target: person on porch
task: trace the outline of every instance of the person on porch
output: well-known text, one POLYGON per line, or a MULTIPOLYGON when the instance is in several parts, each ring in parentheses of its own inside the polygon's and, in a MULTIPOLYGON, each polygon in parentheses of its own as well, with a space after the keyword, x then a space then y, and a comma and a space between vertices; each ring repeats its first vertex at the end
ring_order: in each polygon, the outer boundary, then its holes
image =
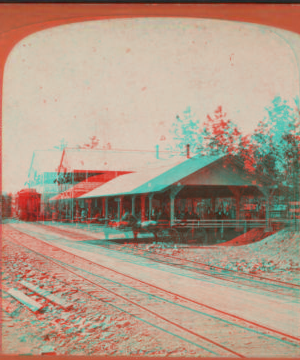
POLYGON ((85 208, 82 208, 81 215, 81 222, 85 222, 87 217, 87 212, 85 208))

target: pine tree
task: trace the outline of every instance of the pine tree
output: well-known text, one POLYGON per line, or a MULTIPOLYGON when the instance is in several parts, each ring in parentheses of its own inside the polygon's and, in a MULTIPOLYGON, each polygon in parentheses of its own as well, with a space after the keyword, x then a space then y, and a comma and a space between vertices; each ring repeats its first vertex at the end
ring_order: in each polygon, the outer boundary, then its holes
POLYGON ((239 151, 238 156, 242 162, 246 171, 250 173, 255 173, 255 164, 254 151, 254 147, 252 143, 251 142, 251 136, 249 135, 245 135, 241 137, 239 145, 239 151))
POLYGON ((194 153, 197 147, 199 132, 198 134, 199 124, 199 120, 196 119, 195 114, 192 113, 190 106, 188 106, 183 112, 181 116, 177 115, 176 120, 173 124, 170 132, 173 136, 174 145, 169 145, 168 148, 171 151, 176 152, 180 152, 184 153, 186 149, 186 145, 189 144, 191 152, 194 153))
POLYGON ((199 152, 203 155, 219 155, 223 154, 238 155, 240 151, 239 150, 239 146, 241 141, 242 135, 236 124, 235 124, 229 119, 227 119, 227 114, 223 110, 221 105, 214 112, 213 116, 207 115, 207 120, 204 124, 203 129, 200 129, 199 139, 198 141, 199 145, 198 146, 199 152))
POLYGON ((270 123, 266 117, 263 120, 259 122, 257 127, 251 137, 251 144, 253 148, 253 160, 254 158, 253 166, 257 174, 262 174, 270 177, 275 180, 278 180, 279 174, 277 170, 277 164, 276 160, 277 156, 276 146, 274 146, 273 135, 271 131, 270 123))

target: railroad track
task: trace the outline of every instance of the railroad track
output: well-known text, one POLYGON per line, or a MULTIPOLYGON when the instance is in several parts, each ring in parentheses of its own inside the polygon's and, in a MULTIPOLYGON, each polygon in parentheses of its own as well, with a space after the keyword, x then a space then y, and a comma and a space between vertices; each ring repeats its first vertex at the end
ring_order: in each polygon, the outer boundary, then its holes
MULTIPOLYGON (((3 348, 7 348, 7 343, 13 338, 7 339, 5 335, 6 323, 16 319, 17 321, 15 333, 16 340, 21 331, 19 323, 22 322, 19 315, 21 311, 21 317, 35 324, 27 334, 27 343, 32 337, 37 338, 36 344, 40 343, 42 347, 37 354, 44 353, 43 347, 45 343, 51 345, 61 354, 75 354, 77 349, 81 354, 80 346, 84 346, 84 354, 89 355, 105 354, 110 355, 118 354, 136 355, 145 353, 155 355, 167 355, 173 352, 182 354, 181 349, 185 353, 193 355, 197 352, 190 352, 185 350, 183 341, 170 339, 171 335, 162 332, 159 341, 155 340, 158 331, 149 331, 149 325, 142 323, 121 309, 113 308, 109 302, 101 301, 99 297, 105 299, 106 292, 96 287, 93 293, 89 294, 82 289, 83 280, 75 276, 70 277, 70 272, 52 262, 47 264, 47 259, 38 255, 34 252, 4 239, 5 247, 3 254, 3 271, 7 262, 8 271, 4 273, 4 279, 11 278, 10 287, 16 288, 27 296, 33 297, 42 306, 42 310, 32 313, 33 309, 26 311, 27 305, 22 302, 18 303, 4 292, 4 298, 9 306, 2 315, 11 314, 3 320, 3 336, 2 340, 3 348), (24 277, 31 284, 35 284, 47 291, 64 298, 74 305, 71 311, 58 306, 52 302, 45 303, 45 299, 22 285, 24 277), (90 334, 86 342, 82 339, 86 334, 90 334), (168 345, 162 348, 159 344, 164 344, 164 340, 168 345), (131 344, 137 339, 136 345, 131 344), (68 345, 60 344, 67 341, 68 345), (20 280, 20 271, 23 275, 20 280)), ((21 349, 15 348, 16 353, 21 349)))
MULTIPOLYGON (((141 248, 137 250, 123 246, 120 250, 120 246, 112 241, 104 242, 98 245, 113 250, 125 252, 139 256, 145 257, 157 262, 164 263, 168 265, 179 267, 187 270, 201 273, 205 275, 236 283, 240 281, 244 281, 244 284, 250 287, 263 289, 263 290, 283 295, 292 296, 298 298, 300 293, 300 285, 269 278, 259 275, 251 274, 239 271, 222 268, 217 266, 209 265, 196 261, 178 257, 167 254, 159 254, 151 252, 146 249, 142 249, 144 253, 140 253, 141 248)), ((43 224, 38 225, 45 228, 49 228, 54 232, 61 235, 66 235, 78 240, 78 234, 71 229, 59 228, 52 226, 47 226, 43 224)), ((86 240, 94 240, 93 238, 85 239, 86 240)))
POLYGON ((26 247, 24 241, 20 242, 20 236, 10 237, 12 241, 33 254, 35 258, 39 258, 39 267, 43 266, 46 273, 51 273, 55 278, 55 272, 53 268, 58 266, 68 271, 71 276, 81 280, 80 286, 76 286, 79 291, 83 291, 139 319, 160 330, 164 331, 201 349, 209 355, 225 356, 232 355, 239 357, 262 355, 262 349, 276 349, 275 355, 282 353, 282 355, 293 354, 299 347, 299 339, 290 335, 282 333, 228 314, 170 292, 126 275, 48 244, 31 236, 25 235, 21 232, 26 238, 26 247), (207 336, 206 329, 216 329, 207 336), (251 349, 244 344, 251 339, 251 349), (105 293, 105 297, 96 294, 100 291, 105 293), (231 346, 227 345, 234 342, 231 346))
MULTIPOLYGON (((290 283, 253 274, 243 273, 245 272, 231 270, 211 265, 166 254, 162 254, 154 253, 145 249, 140 249, 128 248, 126 245, 121 247, 112 241, 106 242, 104 241, 97 245, 110 250, 114 250, 149 259, 155 262, 171 266, 219 280, 225 280, 230 283, 238 285, 242 285, 257 292, 267 292, 290 297, 295 301, 299 300, 300 290, 300 285, 290 283), (140 254, 142 250, 144 254, 140 254)), ((65 235, 78 240, 78 234, 74 233, 71 229, 63 229, 50 226, 51 231, 62 236, 65 235)), ((39 223, 39 227, 43 227, 49 230, 49 227, 39 223)), ((93 241, 94 239, 87 239, 93 241)))
POLYGON ((156 252, 154 253, 146 249, 142 249, 143 253, 141 255, 141 249, 127 248, 129 247, 124 246, 120 249, 120 245, 114 244, 112 241, 99 244, 96 245, 108 249, 122 252, 146 258, 159 263, 172 266, 178 268, 221 280, 225 280, 229 282, 242 285, 246 285, 247 287, 262 290, 280 295, 289 296, 295 299, 299 299, 300 291, 300 285, 274 279, 270 279, 262 276, 232 270, 210 265, 196 261, 182 258, 167 254, 160 254, 156 252))
MULTIPOLYGON (((50 274, 53 279, 58 280, 63 283, 64 287, 63 293, 68 292, 68 287, 78 292, 82 292, 89 295, 94 299, 107 303, 116 309, 126 313, 154 327, 194 346, 204 351, 204 354, 210 356, 229 356, 244 357, 244 356, 214 341, 204 337, 189 329, 176 323, 155 311, 151 310, 136 302, 147 302, 146 298, 152 295, 148 293, 144 294, 145 298, 141 299, 142 289, 136 290, 137 294, 133 294, 134 288, 130 288, 130 299, 126 291, 129 287, 122 284, 99 275, 94 275, 87 271, 59 260, 54 260, 47 256, 41 254, 25 246, 18 244, 39 259, 30 259, 36 263, 36 266, 24 262, 24 265, 28 266, 32 269, 48 275, 50 274), (57 271, 57 266, 68 271, 68 281, 62 280, 62 274, 57 271), (71 285, 67 282, 75 282, 79 285, 71 285), (120 285, 124 295, 120 294, 120 285), (115 291, 118 286, 118 292, 115 291), (133 296, 136 301, 132 300, 133 296)), ((159 301, 159 296, 156 296, 156 308, 159 301)), ((165 303, 166 299, 161 299, 165 303)))

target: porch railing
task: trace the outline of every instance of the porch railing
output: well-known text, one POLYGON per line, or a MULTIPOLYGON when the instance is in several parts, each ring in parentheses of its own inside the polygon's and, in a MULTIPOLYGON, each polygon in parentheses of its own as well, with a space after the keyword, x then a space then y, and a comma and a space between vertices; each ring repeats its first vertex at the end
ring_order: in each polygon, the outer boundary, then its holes
MULTIPOLYGON (((243 219, 239 220, 233 219, 215 220, 217 219, 203 220, 186 220, 174 219, 174 226, 196 228, 242 228, 246 229, 257 228, 266 228, 267 224, 265 219, 243 219)), ((269 224, 271 225, 280 223, 281 224, 289 224, 292 220, 281 218, 281 219, 277 218, 275 219, 269 219, 269 224)))

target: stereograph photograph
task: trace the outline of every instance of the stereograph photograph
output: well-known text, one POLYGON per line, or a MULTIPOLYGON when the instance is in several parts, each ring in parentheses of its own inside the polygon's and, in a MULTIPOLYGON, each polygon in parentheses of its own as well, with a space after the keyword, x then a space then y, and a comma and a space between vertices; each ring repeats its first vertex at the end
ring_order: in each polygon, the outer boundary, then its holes
POLYGON ((108 356, 236 358, 255 357, 300 357, 300 267, 299 252, 300 230, 300 9, 298 5, 238 4, 8 4, 0 4, 0 42, 2 143, 1 242, 1 355, 108 356))

